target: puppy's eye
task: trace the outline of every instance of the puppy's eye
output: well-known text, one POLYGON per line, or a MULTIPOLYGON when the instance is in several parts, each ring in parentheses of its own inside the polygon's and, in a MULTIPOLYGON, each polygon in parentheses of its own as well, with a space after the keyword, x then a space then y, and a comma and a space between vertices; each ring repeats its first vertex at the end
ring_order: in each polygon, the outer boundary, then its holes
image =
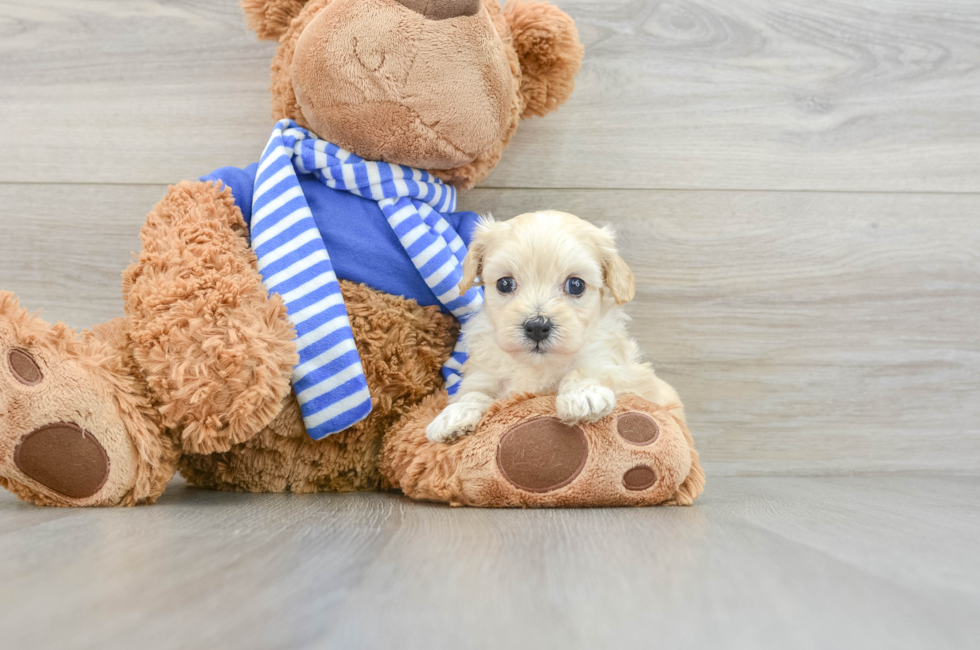
POLYGON ((512 293, 516 288, 516 280, 512 277, 504 277, 499 279, 496 284, 497 289, 500 293, 505 294, 512 293))
POLYGON ((566 292, 571 295, 576 296, 583 294, 586 288, 586 284, 585 281, 577 277, 571 277, 566 280, 565 287, 566 292))

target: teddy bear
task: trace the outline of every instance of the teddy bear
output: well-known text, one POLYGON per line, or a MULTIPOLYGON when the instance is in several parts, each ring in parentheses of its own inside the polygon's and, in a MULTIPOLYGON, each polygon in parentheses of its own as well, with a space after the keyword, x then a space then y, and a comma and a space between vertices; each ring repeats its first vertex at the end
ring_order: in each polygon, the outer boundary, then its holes
POLYGON ((463 258, 478 215, 455 211, 455 191, 469 189, 492 171, 522 119, 548 114, 568 99, 584 54, 573 20, 546 2, 513 2, 502 8, 496 0, 243 0, 246 23, 260 38, 278 40, 271 83, 274 132, 259 162, 243 169, 226 168, 174 185, 147 216, 141 231, 141 251, 123 275, 124 315, 80 333, 27 313, 12 294, 0 291, 0 484, 22 499, 49 506, 125 506, 154 503, 177 470, 192 484, 219 490, 265 492, 400 490, 412 498, 474 506, 556 506, 690 504, 700 493, 705 479, 680 404, 657 405, 624 395, 613 413, 594 423, 564 424, 555 415, 554 396, 514 395, 492 406, 475 433, 451 444, 428 442, 424 428, 444 406, 465 364, 465 351, 458 348, 459 321, 480 305, 481 293, 461 293, 452 274, 463 258))

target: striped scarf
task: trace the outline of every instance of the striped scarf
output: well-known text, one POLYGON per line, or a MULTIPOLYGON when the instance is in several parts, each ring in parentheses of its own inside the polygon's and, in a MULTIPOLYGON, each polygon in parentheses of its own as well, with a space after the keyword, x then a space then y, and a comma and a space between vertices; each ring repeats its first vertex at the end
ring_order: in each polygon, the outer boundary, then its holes
MULTIPOLYGON (((291 323, 296 327, 299 364, 294 368, 293 383, 308 434, 316 440, 345 429, 369 415, 372 405, 341 291, 327 251, 297 179, 297 173, 312 174, 329 187, 376 201, 394 232, 428 286, 447 310, 463 322, 483 304, 482 290, 474 288, 461 295, 458 286, 462 277, 462 261, 466 252, 464 243, 441 213, 455 210, 456 190, 421 170, 386 163, 367 161, 335 145, 319 139, 290 120, 281 120, 276 126, 263 153, 256 173, 250 229, 252 245, 266 289, 283 297, 291 323)), ((450 395, 457 391, 465 355, 460 341, 442 371, 450 395)))

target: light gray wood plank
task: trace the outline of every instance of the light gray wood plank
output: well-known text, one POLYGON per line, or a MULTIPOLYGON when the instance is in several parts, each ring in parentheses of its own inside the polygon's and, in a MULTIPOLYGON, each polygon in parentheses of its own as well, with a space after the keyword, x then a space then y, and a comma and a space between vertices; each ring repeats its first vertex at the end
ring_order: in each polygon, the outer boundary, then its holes
POLYGON ((147 186, 14 184, 0 184, 0 229, 5 233, 0 239, 0 290, 14 291, 20 297, 23 306, 31 310, 44 309, 43 317, 50 321, 63 321, 74 327, 84 328, 123 315, 121 274, 140 249, 139 232, 147 213, 166 193, 166 185, 147 186))
POLYGON ((171 183, 198 177, 224 165, 244 166, 258 157, 271 130, 269 70, 276 44, 259 41, 246 28, 238 0, 206 0, 199 2, 158 2, 154 0, 114 0, 81 3, 68 0, 22 0, 0 2, 0 181, 40 182, 171 183))
POLYGON ((843 481, 820 479, 739 482, 734 493, 715 492, 715 496, 735 514, 764 529, 874 575, 883 580, 925 590, 935 589, 960 594, 973 599, 980 597, 980 561, 977 557, 965 558, 949 551, 949 545, 936 540, 965 540, 976 537, 980 531, 980 507, 976 502, 977 478, 945 481, 931 476, 903 476, 899 477, 872 477, 843 481))
MULTIPOLYGON (((879 579, 854 562, 843 563, 831 553, 754 526, 728 508, 736 504, 749 511, 768 507, 787 518, 805 518, 807 531, 817 535, 840 534, 832 551, 845 555, 867 540, 860 519, 874 507, 855 508, 847 497, 862 498, 867 481, 832 482, 838 493, 827 493, 822 482, 790 479, 748 481, 720 480, 695 510, 599 511, 508 514, 437 511, 431 521, 402 529, 354 593, 340 629, 324 647, 380 646, 403 631, 411 647, 421 647, 430 639, 442 639, 450 648, 483 643, 488 647, 746 647, 857 647, 863 643, 917 647, 926 642, 950 647, 969 646, 977 597, 976 589, 923 588, 895 578, 879 579), (807 513, 820 505, 843 520, 833 527, 807 513), (464 603, 447 623, 444 612, 455 603, 464 603), (780 495, 785 484, 795 486, 790 499, 780 495)), ((949 557, 961 561, 965 580, 977 575, 977 562, 964 556, 977 527, 977 512, 972 508, 972 525, 938 544, 949 557)), ((887 545, 893 564, 911 559, 920 546, 887 545)), ((873 492, 871 504, 894 502, 887 487, 873 492)), ((886 517, 893 532, 910 526, 904 515, 886 517)), ((930 530, 925 522, 910 525, 923 539, 930 530)))
MULTIPOLYGON (((324 633, 332 624, 329 614, 370 559, 388 521, 392 504, 370 495, 345 499, 301 500, 289 496, 221 494, 177 487, 152 508, 73 511, 73 516, 0 537, 0 545, 19 557, 0 570, 10 590, 1 598, 3 627, 14 634, 6 640, 14 647, 199 647, 296 647, 324 633), (301 594, 292 588, 305 583, 301 594)), ((7 493, 0 497, 6 506, 44 510, 10 503, 7 493)))
POLYGON ((39 523, 14 533, 0 533, 1 622, 6 644, 19 648, 337 648, 593 648, 597 647, 856 648, 972 648, 980 628, 975 612, 980 604, 980 565, 974 547, 980 523, 978 478, 710 478, 704 498, 691 508, 532 511, 459 509, 415 503, 390 495, 256 495, 211 493, 173 484, 156 507, 79 511, 55 521, 44 520, 46 510, 15 502, 9 494, 0 494, 0 516, 36 517, 39 523))
MULTIPOLYGON (((632 330, 660 374, 680 390, 706 466, 717 474, 775 473, 822 474, 870 470, 975 472, 980 466, 980 345, 975 316, 980 310, 980 196, 794 193, 511 190, 477 190, 461 198, 461 208, 492 211, 500 218, 543 207, 567 210, 597 222, 618 226, 624 254, 638 278, 638 297, 627 307, 634 319, 632 330)), ((45 308, 44 317, 82 327, 122 314, 119 275, 137 248, 142 215, 166 192, 163 186, 45 186, 41 202, 37 186, 0 185, 0 219, 8 236, 0 240, 0 288, 16 292, 29 309, 45 308)))
MULTIPOLYGON (((588 51, 575 96, 557 114, 523 124, 501 164, 485 184, 494 187, 589 187, 939 191, 980 191, 980 6, 972 0, 867 0, 863 3, 756 0, 693 0, 681 3, 652 0, 561 0, 558 4, 575 18, 588 51)), ((267 70, 275 45, 257 42, 245 30, 237 1, 162 2, 132 0, 80 3, 67 0, 10 0, 0 3, 0 181, 168 183, 204 174, 221 165, 243 165, 258 158, 270 128, 267 70)))
POLYGON ((493 211, 500 219, 542 208, 566 210, 597 223, 616 225, 625 258, 637 275, 637 298, 627 307, 634 319, 632 331, 661 376, 675 385, 684 400, 704 461, 722 473, 786 472, 803 474, 859 471, 872 466, 880 470, 927 469, 974 472, 980 465, 980 341, 976 316, 980 308, 980 196, 797 193, 597 191, 575 190, 526 191, 478 189, 462 198, 464 207, 493 211))
POLYGON ((595 187, 816 190, 977 191, 980 161, 980 5, 970 0, 864 0, 857 2, 790 0, 692 0, 681 2, 622 0, 573 0, 559 3, 576 21, 586 47, 586 60, 573 98, 556 115, 524 125, 504 161, 486 183, 496 187, 595 187))

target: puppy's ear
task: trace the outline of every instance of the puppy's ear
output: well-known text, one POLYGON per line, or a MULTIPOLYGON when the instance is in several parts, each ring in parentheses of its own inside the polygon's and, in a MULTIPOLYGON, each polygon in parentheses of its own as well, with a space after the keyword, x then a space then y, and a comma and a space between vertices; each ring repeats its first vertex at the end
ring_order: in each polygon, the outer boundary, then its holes
POLYGON ((609 289, 617 305, 622 305, 632 300, 635 294, 635 278, 630 268, 619 254, 615 244, 615 231, 610 227, 605 225, 599 232, 596 238, 600 262, 603 270, 605 284, 609 289))
POLYGON ((495 220, 492 215, 488 214, 481 218, 475 229, 473 238, 469 246, 462 265, 462 277, 459 287, 460 294, 466 293, 474 285, 483 285, 483 263, 487 247, 493 231, 499 225, 495 220))

